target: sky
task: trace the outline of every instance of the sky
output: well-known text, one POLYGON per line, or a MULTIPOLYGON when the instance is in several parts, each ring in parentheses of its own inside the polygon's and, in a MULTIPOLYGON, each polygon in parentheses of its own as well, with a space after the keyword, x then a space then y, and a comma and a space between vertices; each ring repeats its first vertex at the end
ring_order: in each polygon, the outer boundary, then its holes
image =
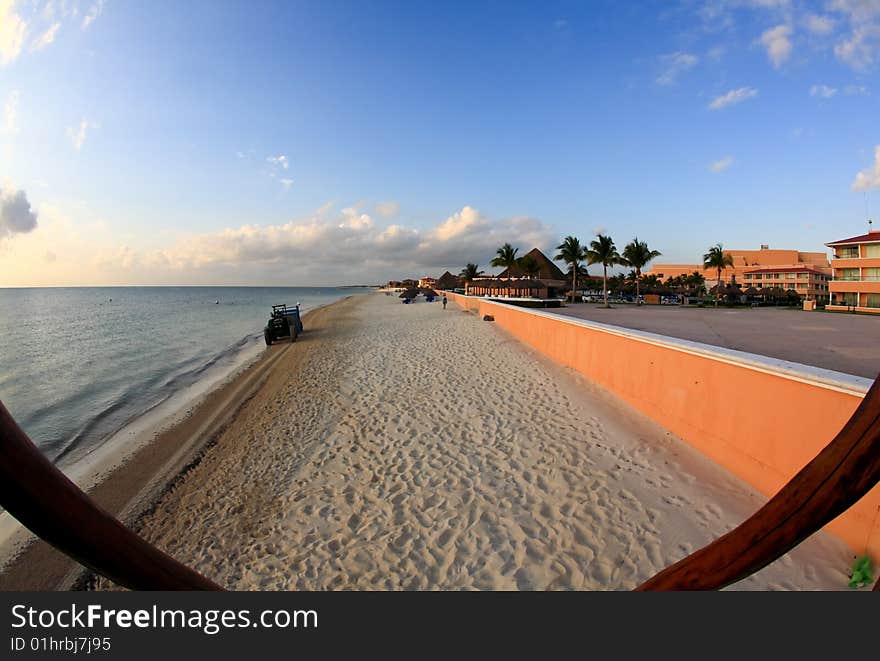
POLYGON ((487 270, 497 247, 508 241, 523 253, 536 246, 550 254, 567 234, 588 242, 598 233, 610 234, 620 248, 636 236, 663 254, 658 262, 695 263, 716 242, 732 249, 783 248, 822 252, 825 243, 867 231, 866 214, 880 216, 880 0, 670 0, 654 2, 274 2, 71 0, 0 0, 0 286, 159 285, 346 285, 458 272, 470 261, 487 270))

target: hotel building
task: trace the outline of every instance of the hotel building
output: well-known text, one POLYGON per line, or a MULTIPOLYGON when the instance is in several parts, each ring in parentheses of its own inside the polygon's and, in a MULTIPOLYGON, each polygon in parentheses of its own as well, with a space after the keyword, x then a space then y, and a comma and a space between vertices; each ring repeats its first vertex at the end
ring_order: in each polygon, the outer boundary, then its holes
MULTIPOLYGON (((827 302, 832 271, 826 253, 771 249, 763 244, 759 250, 724 250, 733 257, 733 266, 722 270, 721 280, 728 284, 733 277, 744 287, 794 289, 802 298, 822 302, 827 302)), ((653 275, 662 280, 685 275, 698 271, 705 277, 707 289, 718 284, 717 269, 704 269, 703 263, 695 264, 654 264, 645 275, 653 275)))
POLYGON ((833 271, 833 279, 830 284, 831 302, 826 308, 830 310, 853 310, 863 312, 880 313, 880 230, 873 230, 866 234, 825 244, 835 251, 831 264, 833 271))

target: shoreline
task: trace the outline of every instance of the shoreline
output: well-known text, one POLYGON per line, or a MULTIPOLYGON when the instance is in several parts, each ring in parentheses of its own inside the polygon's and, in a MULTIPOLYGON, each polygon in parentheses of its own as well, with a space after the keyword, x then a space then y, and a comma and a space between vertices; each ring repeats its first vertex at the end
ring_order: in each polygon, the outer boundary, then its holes
MULTIPOLYGON (((197 464, 219 435, 263 385, 280 360, 294 348, 309 344, 313 338, 308 325, 296 343, 275 344, 202 389, 195 397, 182 404, 179 409, 136 432, 140 437, 133 444, 96 450, 96 458, 83 460, 83 466, 77 467, 78 484, 101 506, 129 527, 151 510, 157 500, 188 470, 197 464)), ((0 526, 0 591, 27 590, 70 590, 80 584, 91 572, 38 538, 4 511, 3 515, 9 522, 0 526)), ((351 295, 308 311, 302 317, 306 325, 325 314, 327 310, 351 300, 351 295)), ((114 434, 111 439, 130 429, 130 423, 114 434)))

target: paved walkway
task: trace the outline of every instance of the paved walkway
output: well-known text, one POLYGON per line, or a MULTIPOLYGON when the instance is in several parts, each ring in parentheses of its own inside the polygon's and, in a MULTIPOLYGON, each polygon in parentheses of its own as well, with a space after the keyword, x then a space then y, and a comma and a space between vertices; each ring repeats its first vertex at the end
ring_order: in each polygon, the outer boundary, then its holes
POLYGON ((616 304, 610 310, 594 304, 576 304, 572 306, 550 311, 576 317, 782 359, 874 379, 880 372, 880 317, 819 311, 807 312, 801 310, 780 308, 744 308, 740 309, 645 305, 637 307, 631 304, 616 304))

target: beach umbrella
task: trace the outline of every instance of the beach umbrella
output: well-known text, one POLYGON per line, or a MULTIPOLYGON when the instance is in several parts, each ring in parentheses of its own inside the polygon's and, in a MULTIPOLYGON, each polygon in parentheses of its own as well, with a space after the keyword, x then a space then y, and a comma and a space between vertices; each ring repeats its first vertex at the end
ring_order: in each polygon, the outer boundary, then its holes
POLYGON ((764 287, 759 290, 759 295, 766 298, 767 297, 771 297, 772 295, 772 288, 764 287))
POLYGON ((437 292, 435 290, 428 288, 424 288, 419 291, 425 296, 434 296, 434 297, 438 296, 437 292))
POLYGON ((759 290, 753 286, 748 287, 743 293, 748 296, 755 296, 759 295, 759 290))
POLYGON ((419 295, 419 289, 408 289, 398 296, 402 299, 405 298, 413 299, 419 295))

